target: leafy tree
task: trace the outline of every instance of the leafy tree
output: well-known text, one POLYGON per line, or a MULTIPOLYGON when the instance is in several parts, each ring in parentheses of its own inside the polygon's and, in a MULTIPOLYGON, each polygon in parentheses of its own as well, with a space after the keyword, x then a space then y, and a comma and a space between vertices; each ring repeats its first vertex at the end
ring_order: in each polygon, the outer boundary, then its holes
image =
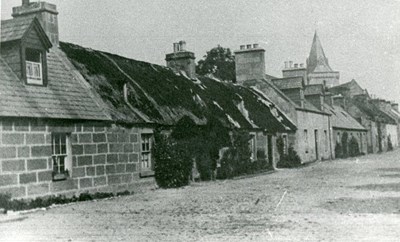
POLYGON ((196 73, 202 75, 211 74, 217 78, 225 81, 229 81, 236 82, 235 65, 235 60, 230 49, 223 47, 219 45, 207 52, 203 59, 199 61, 196 67, 196 73))

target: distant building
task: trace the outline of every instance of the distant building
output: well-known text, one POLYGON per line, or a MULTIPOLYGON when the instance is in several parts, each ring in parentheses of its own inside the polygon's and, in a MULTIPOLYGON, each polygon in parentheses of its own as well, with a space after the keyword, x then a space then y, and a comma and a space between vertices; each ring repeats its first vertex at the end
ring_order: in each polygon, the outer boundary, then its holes
POLYGON ((351 81, 331 88, 329 90, 334 96, 335 103, 343 108, 354 118, 367 129, 367 139, 368 153, 373 153, 387 151, 389 147, 389 140, 394 149, 398 147, 400 134, 399 120, 400 116, 397 109, 398 104, 389 102, 382 99, 371 98, 367 91, 360 86, 355 79, 351 81))
POLYGON ((300 157, 303 163, 311 162, 317 160, 323 160, 332 158, 332 152, 330 144, 331 133, 330 132, 329 117, 331 114, 326 112, 322 109, 323 103, 316 107, 306 98, 304 94, 305 84, 304 75, 291 73, 290 77, 269 79, 272 78, 265 74, 265 66, 264 49, 260 48, 256 45, 242 45, 239 51, 235 51, 236 65, 236 78, 239 83, 243 85, 252 87, 258 90, 273 102, 282 112, 286 113, 289 118, 294 121, 297 127, 297 131, 278 134, 283 138, 285 145, 285 153, 291 145, 300 157))
POLYGON ((328 87, 332 87, 338 85, 339 85, 339 79, 340 75, 338 71, 333 71, 329 64, 328 58, 326 57, 317 33, 315 32, 312 45, 309 56, 307 59, 307 84, 323 84, 328 87))

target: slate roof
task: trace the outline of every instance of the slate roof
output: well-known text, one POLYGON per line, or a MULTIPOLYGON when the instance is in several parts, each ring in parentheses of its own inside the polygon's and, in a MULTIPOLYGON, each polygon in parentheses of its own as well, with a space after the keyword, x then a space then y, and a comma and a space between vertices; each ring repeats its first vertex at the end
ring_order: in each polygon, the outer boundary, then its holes
POLYGON ((265 79, 270 80, 274 79, 278 79, 279 78, 268 74, 265 74, 265 79))
POLYGON ((336 105, 331 106, 327 104, 324 104, 325 108, 328 112, 332 114, 331 117, 331 123, 333 128, 343 129, 352 130, 361 130, 366 131, 366 128, 363 126, 358 122, 349 114, 341 107, 336 105))
POLYGON ((234 128, 258 128, 265 129, 271 132, 287 131, 296 129, 294 124, 268 100, 253 90, 239 85, 223 82, 218 79, 200 76, 195 80, 189 79, 182 73, 178 75, 166 67, 139 61, 104 52, 85 48, 72 44, 60 42, 60 47, 77 69, 98 94, 110 110, 114 110, 111 114, 113 119, 123 122, 131 122, 130 117, 125 115, 134 109, 150 122, 165 125, 175 125, 183 116, 188 116, 199 125, 205 124, 210 116, 217 118, 225 125, 234 128), (129 85, 129 95, 128 99, 131 109, 126 109, 123 98, 123 85, 129 85))
POLYGON ((64 63, 65 59, 60 51, 56 49, 52 49, 48 55, 48 87, 25 85, 13 72, 3 59, 0 56, 0 116, 13 117, 25 117, 66 119, 99 120, 108 120, 109 118, 104 114, 102 109, 89 95, 89 89, 75 77, 64 63))
POLYGON ((307 72, 309 73, 322 72, 333 72, 332 68, 329 65, 328 61, 326 57, 317 33, 318 32, 315 32, 312 45, 308 59, 307 64, 307 72))
MULTIPOLYGON (((336 93, 340 93, 344 94, 341 92, 351 90, 352 87, 359 87, 357 88, 363 90, 363 94, 367 94, 367 93, 366 89, 364 89, 360 86, 356 80, 352 79, 351 81, 329 88, 330 91, 336 93)), ((350 96, 359 95, 361 94, 357 93, 351 93, 352 95, 350 96)))
POLYGON ((11 41, 21 39, 22 37, 26 32, 29 28, 32 23, 33 18, 31 17, 22 17, 20 18, 15 19, 3 20, 1 22, 1 42, 11 41))
POLYGON ((282 90, 291 89, 303 88, 304 84, 303 79, 302 77, 286 77, 288 78, 284 78, 272 79, 273 84, 282 90))
POLYGON ((304 95, 315 95, 319 94, 323 95, 324 91, 324 88, 322 84, 317 84, 313 85, 306 85, 304 91, 304 95))
POLYGON ((384 112, 375 105, 369 102, 366 95, 358 95, 351 99, 351 103, 355 105, 363 112, 367 115, 373 120, 375 120, 375 118, 379 118, 383 122, 395 124, 396 120, 392 117, 384 112))
MULTIPOLYGON (((95 120, 111 120, 105 113, 101 105, 95 101, 91 92, 86 83, 79 79, 79 75, 74 75, 74 70, 70 68, 72 65, 61 51, 56 48, 51 48, 47 55, 48 77, 48 86, 39 86, 27 85, 13 72, 4 59, 0 55, 0 116, 5 117, 22 117, 45 118, 68 119, 95 120)), ((22 17, 13 19, 1 21, 1 43, 18 40, 24 37, 33 26, 42 40, 49 47, 51 47, 51 43, 46 35, 39 22, 36 17, 22 17)))

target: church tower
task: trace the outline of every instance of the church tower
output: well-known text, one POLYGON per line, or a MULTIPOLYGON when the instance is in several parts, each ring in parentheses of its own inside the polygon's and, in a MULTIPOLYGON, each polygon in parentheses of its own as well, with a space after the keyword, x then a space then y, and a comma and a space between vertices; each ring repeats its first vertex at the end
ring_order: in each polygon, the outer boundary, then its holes
POLYGON ((326 57, 317 33, 315 32, 311 49, 309 56, 307 59, 307 84, 324 84, 329 87, 333 87, 334 86, 339 85, 339 79, 340 75, 338 71, 333 71, 329 65, 328 58, 326 57))

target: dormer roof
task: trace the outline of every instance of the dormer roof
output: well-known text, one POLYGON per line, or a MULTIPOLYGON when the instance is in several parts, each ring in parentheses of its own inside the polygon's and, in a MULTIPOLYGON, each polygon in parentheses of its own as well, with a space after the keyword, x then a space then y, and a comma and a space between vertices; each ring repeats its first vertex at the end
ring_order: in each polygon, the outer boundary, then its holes
POLYGON ((35 29, 42 43, 46 49, 52 48, 52 44, 49 39, 42 27, 39 21, 36 17, 28 16, 24 16, 26 17, 21 17, 13 19, 1 21, 1 43, 13 41, 20 40, 26 37, 32 29, 35 29))
POLYGON ((304 82, 303 77, 299 76, 300 77, 288 77, 284 78, 272 79, 273 84, 279 88, 280 90, 295 89, 302 89, 304 86, 304 82))
POLYGON ((304 95, 323 95, 324 93, 324 86, 321 84, 312 84, 314 85, 309 85, 305 86, 304 95))

